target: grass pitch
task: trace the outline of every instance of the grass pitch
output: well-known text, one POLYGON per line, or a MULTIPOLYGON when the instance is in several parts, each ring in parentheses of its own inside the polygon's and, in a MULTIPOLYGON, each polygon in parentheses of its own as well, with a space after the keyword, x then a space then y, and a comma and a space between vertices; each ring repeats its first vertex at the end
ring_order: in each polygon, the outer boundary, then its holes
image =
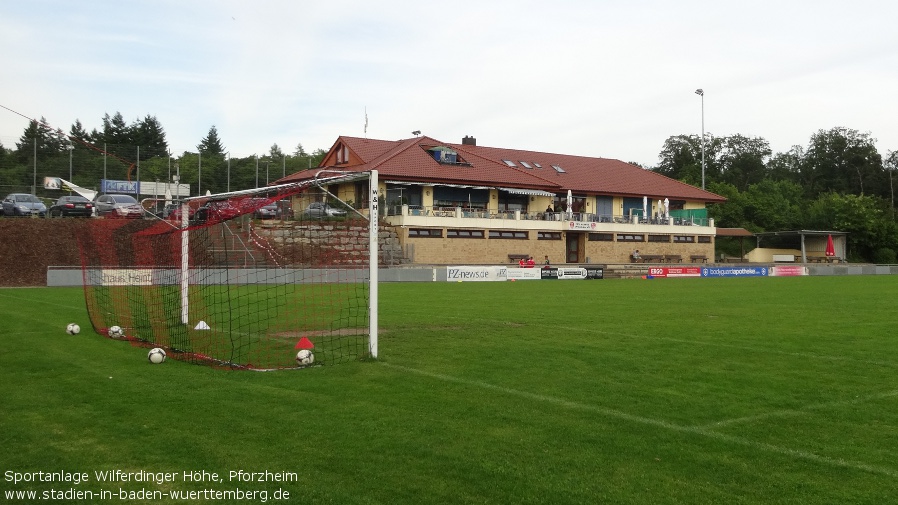
MULTIPOLYGON (((380 360, 301 370, 262 373, 227 371, 175 362, 151 366, 143 349, 91 333, 80 289, 0 289, 0 318, 3 328, 0 364, 0 492, 127 492, 121 503, 168 503, 191 491, 198 502, 241 503, 237 489, 274 503, 723 503, 885 503, 894 499, 898 480, 898 344, 894 327, 898 280, 890 276, 782 278, 613 280, 564 282, 381 284, 380 360), (87 473, 86 482, 44 482, 36 472, 87 473), (102 483, 96 471, 128 471, 133 478, 102 483), (146 473, 174 475, 171 481, 137 480, 146 473), (81 324, 82 334, 70 337, 63 331, 69 321, 81 324), (157 493, 148 500, 137 497, 140 490, 157 493), (31 481, 11 482, 18 476, 30 475, 31 481)), ((3 494, 9 503, 37 501, 3 494)))

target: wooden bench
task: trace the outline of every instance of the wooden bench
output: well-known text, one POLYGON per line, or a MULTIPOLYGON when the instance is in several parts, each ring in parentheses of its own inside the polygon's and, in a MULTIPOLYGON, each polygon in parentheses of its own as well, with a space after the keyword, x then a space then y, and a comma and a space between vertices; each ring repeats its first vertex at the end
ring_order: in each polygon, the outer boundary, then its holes
POLYGON ((662 255, 641 255, 640 258, 643 263, 647 263, 652 262, 659 263, 664 261, 664 256, 662 255))
POLYGON ((523 259, 524 260, 528 259, 531 256, 528 254, 513 254, 509 253, 508 256, 510 263, 516 263, 523 259))
POLYGON ((706 255, 691 255, 689 260, 693 263, 707 263, 708 259, 706 255))
POLYGON ((828 261, 826 256, 807 256, 808 263, 809 262, 815 262, 819 263, 828 261))
POLYGON ((672 263, 676 262, 678 263, 682 263, 682 256, 680 255, 665 255, 664 260, 668 262, 668 263, 672 263))

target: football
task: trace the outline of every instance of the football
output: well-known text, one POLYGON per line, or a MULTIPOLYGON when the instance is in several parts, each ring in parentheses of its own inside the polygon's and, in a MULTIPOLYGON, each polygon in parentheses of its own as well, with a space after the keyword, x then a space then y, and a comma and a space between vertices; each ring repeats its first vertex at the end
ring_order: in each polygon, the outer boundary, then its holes
POLYGON ((111 326, 108 330, 108 335, 112 338, 121 338, 124 336, 124 332, 120 326, 114 325, 115 326, 111 326))
POLYGON ((296 356, 296 361, 298 365, 303 366, 311 365, 314 361, 314 355, 311 351, 307 349, 303 349, 298 352, 296 356))
POLYGON ((151 363, 156 364, 163 363, 166 359, 166 355, 165 351, 161 348, 156 347, 150 350, 148 354, 148 359, 151 363))
POLYGON ((66 333, 67 333, 71 335, 75 335, 79 333, 80 331, 80 326, 75 323, 71 323, 67 325, 66 329, 66 333))

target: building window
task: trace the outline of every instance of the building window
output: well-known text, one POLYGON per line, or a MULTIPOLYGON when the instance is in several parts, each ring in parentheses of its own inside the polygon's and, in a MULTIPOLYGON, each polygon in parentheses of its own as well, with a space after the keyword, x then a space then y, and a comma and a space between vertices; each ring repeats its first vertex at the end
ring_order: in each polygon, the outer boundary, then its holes
POLYGON ((485 236, 484 230, 477 230, 455 229, 447 229, 447 238, 484 238, 485 236))
POLYGON ((502 160, 507 166, 512 167, 516 167, 516 165, 513 161, 505 159, 502 160))
POLYGON ((551 165, 554 170, 559 173, 566 173, 566 171, 564 169, 557 165, 551 165))
POLYGON ((648 242, 656 242, 669 243, 670 241, 670 235, 657 235, 652 234, 648 235, 648 242))
POLYGON ((588 241, 613 241, 614 235, 611 233, 588 233, 588 241))
POLYGON ((531 163, 538 169, 542 169, 543 168, 541 164, 536 162, 531 163))
POLYGON ((698 243, 711 243, 712 241, 711 237, 709 236, 698 236, 698 243))
POLYGON ((519 162, 523 167, 528 169, 532 169, 532 167, 528 162, 524 161, 519 161, 519 162))
POLYGON ((529 235, 527 231, 499 230, 489 230, 489 239, 508 239, 525 240, 529 239, 529 235))
POLYGON ((562 240, 561 232, 537 232, 537 240, 562 240))
POLYGON ((617 234, 617 242, 644 242, 644 234, 617 234))
POLYGON ((673 242, 676 243, 695 243, 696 236, 682 236, 674 235, 673 238, 673 242))
POLYGON ((413 237, 442 238, 442 229, 432 229, 410 228, 408 231, 408 236, 413 237))

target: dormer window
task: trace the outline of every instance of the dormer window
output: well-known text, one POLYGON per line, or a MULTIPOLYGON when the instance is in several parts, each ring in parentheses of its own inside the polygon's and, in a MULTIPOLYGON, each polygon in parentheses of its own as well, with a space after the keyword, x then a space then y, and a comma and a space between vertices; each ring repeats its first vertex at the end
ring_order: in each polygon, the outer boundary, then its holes
POLYGON ((457 163, 458 159, 457 151, 454 150, 448 147, 438 146, 429 149, 436 161, 442 164, 449 164, 453 165, 457 163))
POLYGON ((349 149, 345 145, 339 144, 336 148, 336 164, 345 164, 349 162, 349 149))

